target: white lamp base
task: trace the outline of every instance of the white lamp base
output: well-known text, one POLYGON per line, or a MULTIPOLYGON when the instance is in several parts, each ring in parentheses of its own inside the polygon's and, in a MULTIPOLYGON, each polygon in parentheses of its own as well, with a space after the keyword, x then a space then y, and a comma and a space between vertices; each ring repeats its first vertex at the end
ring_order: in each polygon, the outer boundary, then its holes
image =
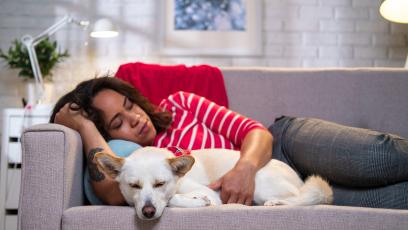
POLYGON ((31 105, 38 104, 38 103, 45 104, 50 104, 54 103, 55 97, 55 90, 54 83, 50 82, 45 82, 44 84, 44 88, 45 89, 41 90, 39 85, 37 86, 35 82, 27 82, 26 85, 26 95, 27 103, 31 105), (44 94, 42 96, 38 96, 42 94, 40 93, 44 94), (39 102, 39 97, 41 97, 39 102))

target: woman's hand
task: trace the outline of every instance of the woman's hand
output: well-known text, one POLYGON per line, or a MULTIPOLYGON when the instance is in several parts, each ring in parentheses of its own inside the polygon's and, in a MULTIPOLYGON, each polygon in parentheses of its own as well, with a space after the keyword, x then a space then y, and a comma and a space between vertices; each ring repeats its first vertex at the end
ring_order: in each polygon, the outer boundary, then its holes
POLYGON ((217 181, 208 186, 215 190, 221 189, 221 199, 223 203, 238 203, 248 205, 252 204, 255 187, 255 178, 256 172, 266 164, 271 158, 273 137, 266 129, 254 129, 248 132, 243 141, 241 148, 241 154, 240 158, 232 170, 227 173, 217 181))
POLYGON ((255 187, 255 176, 257 168, 248 162, 239 161, 232 170, 227 173, 221 178, 208 186, 214 190, 220 190, 221 199, 223 203, 237 203, 247 205, 252 205, 253 198, 255 187))
POLYGON ((90 124, 93 124, 92 121, 86 118, 86 114, 81 109, 77 110, 72 108, 76 108, 76 104, 67 103, 57 112, 55 116, 54 121, 56 124, 60 124, 66 126, 79 132, 85 127, 90 124))

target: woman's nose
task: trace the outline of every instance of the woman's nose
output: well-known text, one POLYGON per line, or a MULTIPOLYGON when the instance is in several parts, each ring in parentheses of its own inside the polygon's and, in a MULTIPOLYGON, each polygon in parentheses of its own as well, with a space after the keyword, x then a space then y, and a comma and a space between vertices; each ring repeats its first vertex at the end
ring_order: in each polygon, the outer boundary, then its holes
POLYGON ((137 125, 140 121, 141 116, 139 114, 129 113, 128 116, 128 118, 130 122, 131 127, 133 127, 137 126, 137 125))

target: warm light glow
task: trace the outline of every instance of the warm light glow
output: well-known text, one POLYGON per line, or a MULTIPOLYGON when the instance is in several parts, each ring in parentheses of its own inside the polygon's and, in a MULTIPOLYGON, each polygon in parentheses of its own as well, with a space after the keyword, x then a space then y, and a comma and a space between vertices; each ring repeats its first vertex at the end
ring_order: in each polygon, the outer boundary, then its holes
POLYGON ((93 30, 90 34, 91 37, 100 38, 108 38, 117 36, 118 34, 117 30, 115 26, 109 19, 105 18, 97 20, 94 24, 93 29, 93 30))
POLYGON ((408 0, 386 0, 381 4, 380 9, 380 14, 386 19, 393 22, 400 23, 408 23, 408 0))
POLYGON ((119 34, 118 33, 117 31, 95 31, 90 33, 90 36, 96 38, 108 38, 115 37, 119 34))

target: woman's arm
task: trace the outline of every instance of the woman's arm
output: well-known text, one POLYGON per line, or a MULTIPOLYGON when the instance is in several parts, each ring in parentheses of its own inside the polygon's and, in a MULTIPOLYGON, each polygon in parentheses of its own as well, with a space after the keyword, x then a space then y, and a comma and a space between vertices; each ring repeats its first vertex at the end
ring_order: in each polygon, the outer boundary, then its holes
POLYGON ((84 116, 81 111, 75 111, 71 109, 67 103, 56 115, 54 121, 55 123, 63 125, 73 129, 79 132, 84 146, 84 151, 87 161, 87 165, 89 172, 92 186, 96 196, 100 198, 104 203, 112 205, 121 205, 125 203, 125 201, 121 193, 117 182, 106 174, 98 169, 94 160, 94 155, 98 152, 103 151, 115 155, 97 129, 94 123, 84 116))
POLYGON ((255 185, 255 173, 261 168, 271 159, 272 153, 272 144, 273 138, 270 132, 265 129, 253 129, 247 133, 241 146, 241 156, 234 168, 217 181, 209 186, 211 188, 216 190, 221 189, 221 198, 224 203, 238 203, 248 205, 252 204, 255 185))
POLYGON ((238 163, 245 163, 251 165, 258 170, 263 167, 266 163, 270 161, 272 156, 272 145, 273 137, 271 133, 265 129, 261 129, 257 128, 259 129, 254 129, 249 132, 245 137, 243 143, 241 147, 241 157, 238 163))

